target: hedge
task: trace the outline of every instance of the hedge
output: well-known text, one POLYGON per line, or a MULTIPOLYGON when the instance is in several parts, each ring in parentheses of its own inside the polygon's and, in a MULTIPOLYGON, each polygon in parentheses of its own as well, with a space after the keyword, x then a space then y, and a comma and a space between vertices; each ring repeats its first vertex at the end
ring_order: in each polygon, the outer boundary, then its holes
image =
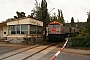
POLYGON ((72 37, 70 41, 70 42, 69 46, 72 47, 90 47, 90 37, 72 37))

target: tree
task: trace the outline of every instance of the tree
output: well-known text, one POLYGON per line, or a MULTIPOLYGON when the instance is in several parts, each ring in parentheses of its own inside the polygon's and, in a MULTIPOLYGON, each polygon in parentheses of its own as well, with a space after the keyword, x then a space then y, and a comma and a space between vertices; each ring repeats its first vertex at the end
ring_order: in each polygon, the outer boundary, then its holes
POLYGON ((7 21, 6 22, 14 20, 14 18, 9 18, 5 20, 7 21))
POLYGON ((38 20, 42 20, 42 14, 40 13, 42 13, 40 5, 37 1, 38 0, 34 0, 36 1, 35 5, 35 9, 34 7, 32 11, 31 10, 32 14, 31 12, 31 17, 37 19, 38 20))
POLYGON ((50 16, 50 22, 55 21, 57 21, 57 17, 55 12, 54 15, 50 16))
POLYGON ((46 0, 42 0, 41 3, 41 4, 37 2, 37 0, 34 1, 36 1, 35 5, 35 8, 33 9, 30 17, 35 18, 35 19, 43 21, 43 30, 45 33, 45 39, 46 37, 46 26, 50 21, 50 16, 48 12, 47 5, 47 4, 46 0), (40 5, 41 5, 41 6, 40 7, 40 5))
POLYGON ((86 23, 87 27, 85 28, 87 28, 88 36, 90 36, 90 10, 88 13, 87 24, 86 23))
POLYGON ((75 24, 73 16, 71 19, 71 27, 75 27, 75 24))
POLYGON ((16 11, 17 16, 14 16, 14 18, 9 18, 5 21, 10 21, 16 19, 26 17, 24 12, 20 12, 16 11))
POLYGON ((57 21, 60 22, 62 21, 60 21, 61 15, 60 14, 60 10, 58 8, 58 17, 57 21))
POLYGON ((63 24, 65 24, 64 18, 63 15, 62 10, 59 10, 58 8, 58 17, 57 21, 63 24))
POLYGON ((43 30, 45 33, 44 37, 46 40, 46 24, 47 12, 47 4, 46 0, 42 0, 41 5, 42 14, 43 26, 43 30))
POLYGON ((17 16, 14 16, 15 19, 26 17, 24 12, 20 12, 16 11, 17 16))
POLYGON ((41 6, 42 14, 42 19, 44 23, 46 21, 47 11, 47 4, 46 0, 42 0, 41 6))
POLYGON ((76 26, 79 30, 80 28, 80 23, 78 18, 77 22, 77 26, 76 26))
POLYGON ((62 11, 61 9, 61 23, 65 24, 63 23, 65 23, 62 11))
POLYGON ((82 29, 81 27, 81 32, 79 36, 82 37, 90 37, 90 10, 88 13, 87 23, 86 21, 85 26, 84 25, 82 29))
POLYGON ((37 0, 34 1, 36 1, 35 5, 35 9, 34 7, 33 10, 30 12, 32 12, 30 17, 43 21, 45 20, 46 17, 46 23, 47 25, 50 21, 50 16, 48 12, 47 6, 47 2, 44 0, 41 1, 41 4, 37 2, 37 0), (41 6, 40 7, 40 5, 41 5, 41 6))
POLYGON ((50 22, 50 16, 48 12, 47 15, 46 20, 46 24, 47 26, 50 22))
POLYGON ((87 27, 86 29, 87 25, 83 26, 81 29, 80 27, 80 32, 79 37, 87 37, 88 36, 87 27))

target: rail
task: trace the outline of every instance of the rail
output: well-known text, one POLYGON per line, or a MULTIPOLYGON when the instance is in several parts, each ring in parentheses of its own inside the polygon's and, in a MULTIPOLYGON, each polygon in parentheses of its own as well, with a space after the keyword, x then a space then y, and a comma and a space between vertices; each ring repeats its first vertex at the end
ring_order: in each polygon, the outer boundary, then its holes
MULTIPOLYGON (((22 51, 10 53, 10 55, 7 51, 8 55, 6 55, 1 58, 0 59, 1 60, 7 59, 11 57, 19 54, 27 51, 35 48, 40 46, 42 46, 37 44, 32 46, 31 45, 28 49, 28 47, 24 49, 23 48, 21 49, 22 51)), ((49 43, 44 43, 44 45, 47 45, 49 43)), ((40 52, 37 52, 34 54, 38 53, 40 52)), ((20 49, 16 50, 17 51, 20 49)), ((33 53, 32 56, 34 55, 33 53)), ((29 55, 28 57, 30 57, 29 55)), ((25 59, 27 59, 26 57, 25 59)))

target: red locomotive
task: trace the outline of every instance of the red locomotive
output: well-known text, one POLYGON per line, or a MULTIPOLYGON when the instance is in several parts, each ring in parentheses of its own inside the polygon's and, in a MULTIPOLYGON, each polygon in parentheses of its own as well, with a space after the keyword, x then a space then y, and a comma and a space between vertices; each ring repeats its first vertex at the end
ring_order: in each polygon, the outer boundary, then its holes
POLYGON ((48 35, 49 41, 52 41, 57 40, 61 41, 67 36, 72 33, 77 32, 76 29, 77 31, 77 29, 70 27, 67 26, 62 24, 62 23, 55 21, 51 22, 48 24, 48 35))

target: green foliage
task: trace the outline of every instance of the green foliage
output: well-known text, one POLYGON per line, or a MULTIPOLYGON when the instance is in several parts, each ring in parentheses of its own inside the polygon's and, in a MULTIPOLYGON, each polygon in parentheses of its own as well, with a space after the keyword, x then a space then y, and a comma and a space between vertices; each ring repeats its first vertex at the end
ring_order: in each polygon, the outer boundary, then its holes
POLYGON ((57 21, 63 23, 61 24, 65 24, 64 18, 63 15, 62 10, 59 10, 58 8, 58 17, 57 21))
POLYGON ((90 13, 89 11, 87 21, 85 25, 86 26, 82 26, 84 27, 80 29, 81 31, 79 35, 79 37, 89 37, 90 35, 90 13))
POLYGON ((15 19, 26 17, 24 12, 20 12, 16 11, 17 16, 14 16, 14 18, 9 18, 5 21, 11 21, 15 19))
POLYGON ((47 14, 46 20, 46 24, 47 26, 50 22, 50 16, 51 15, 47 14))
POLYGON ((50 18, 50 22, 55 21, 57 21, 57 17, 55 12, 54 15, 53 14, 50 18))
POLYGON ((24 12, 20 12, 16 11, 17 16, 14 16, 15 19, 26 17, 24 12))
MULTIPOLYGON (((46 21, 47 17, 47 12, 48 14, 47 10, 48 11, 47 7, 47 3, 46 0, 42 0, 41 4, 41 8, 42 14, 41 12, 42 16, 43 26, 43 31, 45 32, 44 37, 46 40, 46 29, 47 19, 46 21)), ((48 17, 49 17, 49 16, 48 15, 48 17)))
POLYGON ((72 37, 70 41, 70 47, 87 47, 85 48, 89 47, 90 49, 90 37, 72 37))
POLYGON ((14 18, 8 18, 6 21, 6 22, 14 20, 14 18))
POLYGON ((71 37, 78 37, 78 33, 73 33, 72 32, 71 37))
POLYGON ((40 13, 42 13, 40 5, 36 0, 35 8, 30 12, 32 12, 30 17, 33 18, 40 20, 42 20, 42 14, 40 13))
POLYGON ((90 36, 88 34, 87 27, 86 29, 87 25, 86 25, 81 28, 80 29, 81 31, 78 37, 85 37, 90 36))
POLYGON ((61 9, 61 23, 64 24, 65 23, 64 20, 63 14, 61 9))
POLYGON ((50 15, 48 13, 47 4, 46 0, 42 0, 41 3, 41 4, 37 2, 37 0, 34 1, 36 1, 35 5, 35 8, 33 9, 30 17, 40 20, 44 22, 44 25, 48 24, 50 21, 50 15))
POLYGON ((89 11, 87 20, 87 24, 86 25, 88 26, 86 26, 88 34, 89 37, 90 35, 90 11, 89 11))
POLYGON ((42 20, 45 22, 46 22, 47 12, 47 4, 46 0, 42 0, 41 5, 42 16, 42 20))

